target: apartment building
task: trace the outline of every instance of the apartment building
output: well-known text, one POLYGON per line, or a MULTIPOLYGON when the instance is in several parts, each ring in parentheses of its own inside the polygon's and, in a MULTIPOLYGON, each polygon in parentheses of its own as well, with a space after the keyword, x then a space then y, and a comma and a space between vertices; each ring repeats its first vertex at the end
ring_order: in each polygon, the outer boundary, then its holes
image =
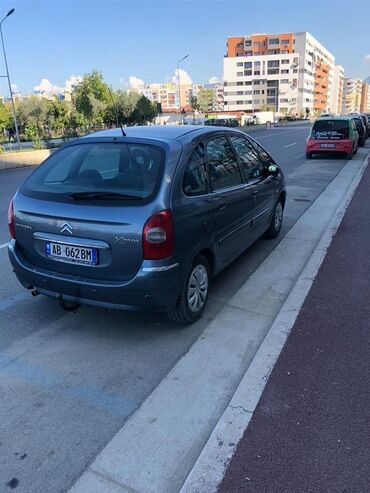
POLYGON ((344 81, 343 97, 342 102, 342 114, 348 114, 354 112, 359 112, 361 107, 362 91, 363 82, 359 79, 345 78, 344 81))
POLYGON ((297 33, 263 34, 252 34, 247 36, 229 37, 227 43, 227 53, 224 59, 224 105, 226 111, 243 111, 249 113, 268 109, 283 114, 311 113, 329 111, 332 99, 334 64, 336 58, 307 31, 297 33))
POLYGON ((370 113, 370 84, 363 82, 362 87, 360 110, 360 111, 366 113, 370 113))
POLYGON ((333 86, 332 88, 330 112, 336 114, 341 114, 342 110, 343 91, 344 85, 344 68, 339 65, 335 65, 333 75, 333 86))

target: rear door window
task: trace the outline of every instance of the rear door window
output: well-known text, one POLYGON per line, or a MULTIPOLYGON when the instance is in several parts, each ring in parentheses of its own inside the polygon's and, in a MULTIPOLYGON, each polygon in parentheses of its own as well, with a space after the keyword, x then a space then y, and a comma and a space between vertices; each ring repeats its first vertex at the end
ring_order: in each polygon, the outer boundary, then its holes
POLYGON ((206 146, 207 152, 207 157, 208 169, 211 181, 212 187, 214 191, 239 185, 242 183, 242 179, 237 160, 231 147, 226 137, 217 137, 208 141, 206 146))
POLYGON ((97 193, 118 194, 143 200, 149 200, 157 190, 162 179, 164 160, 164 152, 159 146, 129 143, 106 143, 97 142, 72 145, 61 150, 53 155, 31 175, 22 188, 22 193, 33 197, 61 201, 71 201, 71 194, 82 193, 97 193))
POLYGON ((192 196, 199 195, 207 193, 208 189, 205 162, 204 148, 203 144, 198 144, 196 148, 192 152, 186 167, 183 179, 183 189, 186 195, 192 196))
POLYGON ((247 181, 249 181, 263 177, 264 167, 262 162, 259 157, 257 152, 247 138, 240 136, 232 135, 230 138, 235 149, 238 155, 244 171, 247 181))

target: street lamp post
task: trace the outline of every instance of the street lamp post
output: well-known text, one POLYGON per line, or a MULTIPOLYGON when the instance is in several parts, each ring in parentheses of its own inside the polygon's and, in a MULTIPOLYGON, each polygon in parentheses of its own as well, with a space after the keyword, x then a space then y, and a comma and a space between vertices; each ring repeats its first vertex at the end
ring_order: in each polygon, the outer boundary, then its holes
POLYGON ((8 82, 11 101, 12 107, 13 116, 16 134, 16 137, 19 149, 21 148, 17 121, 15 108, 12 88, 9 73, 6 54, 4 42, 2 29, 2 25, 5 19, 14 13, 15 9, 13 7, 6 15, 1 21, 0 24, 0 32, 2 44, 4 58, 7 75, 8 82))
MULTIPOLYGON (((181 113, 181 106, 182 108, 181 99, 181 86, 180 77, 179 66, 182 61, 189 57, 189 55, 187 55, 185 56, 177 62, 177 66, 178 84, 179 99, 179 103, 180 115, 181 113)), ((183 124, 183 118, 181 115, 181 120, 183 124)))

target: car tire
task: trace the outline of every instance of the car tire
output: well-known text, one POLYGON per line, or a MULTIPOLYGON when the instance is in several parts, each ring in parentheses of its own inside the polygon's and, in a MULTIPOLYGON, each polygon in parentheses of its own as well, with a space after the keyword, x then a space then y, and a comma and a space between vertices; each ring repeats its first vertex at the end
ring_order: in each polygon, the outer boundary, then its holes
POLYGON ((312 159, 312 153, 310 152, 306 152, 306 159, 312 159))
POLYGON ((269 227, 265 233, 265 237, 268 238, 274 238, 278 236, 281 230, 283 219, 283 204, 281 198, 279 198, 279 199, 275 206, 274 211, 272 215, 271 220, 269 227))
POLYGON ((207 302, 210 285, 210 269, 208 261, 203 255, 199 255, 194 261, 190 269, 183 285, 177 302, 175 306, 167 311, 168 317, 175 323, 184 325, 191 324, 198 320, 202 316, 207 302))
POLYGON ((352 160, 354 152, 353 154, 353 151, 352 151, 348 153, 346 153, 346 159, 348 160, 352 160))

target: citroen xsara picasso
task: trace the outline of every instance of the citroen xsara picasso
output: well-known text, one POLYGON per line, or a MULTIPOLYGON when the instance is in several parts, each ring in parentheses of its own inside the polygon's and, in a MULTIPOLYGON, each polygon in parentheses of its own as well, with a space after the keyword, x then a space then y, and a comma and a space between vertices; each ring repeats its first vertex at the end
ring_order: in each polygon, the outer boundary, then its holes
POLYGON ((200 317, 207 301, 211 278, 228 265, 261 235, 276 236, 280 232, 286 196, 284 176, 268 153, 255 141, 238 130, 194 126, 164 127, 149 126, 102 131, 74 141, 54 153, 34 171, 19 189, 9 207, 9 227, 12 239, 9 245, 9 256, 15 272, 22 285, 37 294, 53 296, 66 306, 70 303, 82 303, 106 307, 167 312, 178 323, 191 323, 200 317))

